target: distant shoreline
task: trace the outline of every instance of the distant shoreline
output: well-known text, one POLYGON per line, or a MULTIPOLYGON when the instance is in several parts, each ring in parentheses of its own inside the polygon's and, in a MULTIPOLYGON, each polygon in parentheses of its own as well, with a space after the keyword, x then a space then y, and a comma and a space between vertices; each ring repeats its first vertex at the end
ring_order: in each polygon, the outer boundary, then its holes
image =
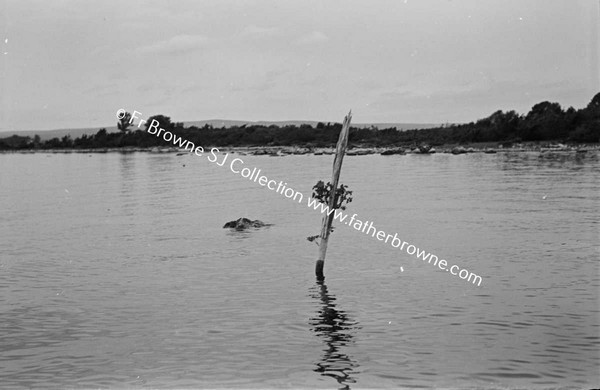
MULTIPOLYGON (((504 147, 495 143, 478 143, 460 145, 454 144, 444 145, 432 148, 430 152, 421 152, 418 148, 402 147, 382 147, 356 146, 348 149, 346 155, 351 156, 369 155, 382 153, 403 155, 408 154, 454 154, 518 152, 560 152, 564 153, 569 152, 581 153, 600 150, 600 143, 590 144, 578 144, 572 145, 541 142, 517 144, 508 147, 504 147)), ((190 154, 189 150, 172 147, 126 147, 96 148, 30 149, 8 150, 0 150, 1 154, 33 154, 37 153, 50 154, 72 154, 133 153, 137 152, 152 153, 172 153, 180 155, 190 154)), ((301 155, 335 155, 335 147, 315 147, 299 145, 293 146, 242 146, 228 147, 218 146, 221 153, 237 153, 241 155, 272 156, 301 155)), ((210 150, 209 146, 206 150, 210 150)))
MULTIPOLYGON (((105 128, 108 133, 119 133, 117 126, 97 126, 95 127, 55 129, 35 130, 4 130, 0 131, 0 139, 10 137, 14 135, 33 138, 35 135, 39 135, 42 141, 46 141, 55 137, 60 138, 67 135, 74 139, 86 135, 90 137, 97 133, 100 128, 105 128)), ((241 126, 264 126, 266 127, 274 125, 279 127, 308 125, 315 128, 320 123, 338 123, 333 121, 312 121, 308 120, 272 121, 252 121, 211 119, 213 120, 189 121, 183 121, 184 127, 189 127, 193 126, 201 128, 207 125, 217 128, 228 129, 241 126)), ((402 131, 428 129, 450 124, 426 123, 418 123, 390 122, 388 123, 358 123, 352 124, 352 128, 357 129, 367 129, 374 128, 378 129, 395 128, 402 131)))
MULTIPOLYGON (((545 150, 580 151, 600 143, 600 93, 597 93, 585 108, 576 109, 571 107, 565 110, 558 103, 545 101, 535 104, 527 114, 498 110, 488 117, 465 124, 449 124, 431 128, 406 130, 396 128, 358 128, 351 125, 348 154, 371 154, 379 152, 387 155, 411 153, 416 149, 424 155, 433 147, 437 148, 436 152, 460 154, 482 150, 491 153, 508 148, 515 150, 545 150)), ((228 128, 216 128, 211 125, 185 127, 184 122, 173 122, 169 116, 155 115, 143 120, 142 113, 136 111, 132 114, 121 108, 116 113, 119 132, 109 132, 104 127, 92 135, 83 135, 74 139, 68 135, 43 141, 39 134, 29 137, 15 135, 0 139, 0 150, 48 149, 63 150, 78 149, 98 152, 119 151, 160 151, 179 146, 175 138, 189 145, 213 145, 246 148, 256 145, 263 150, 251 153, 273 155, 318 153, 326 154, 335 145, 342 125, 338 123, 319 122, 314 126, 309 124, 293 125, 282 122, 281 126, 264 123, 245 123, 228 128), (132 128, 134 116, 139 122, 132 128), (145 122, 145 130, 139 126, 145 122), (161 139, 160 132, 165 132, 161 139)))

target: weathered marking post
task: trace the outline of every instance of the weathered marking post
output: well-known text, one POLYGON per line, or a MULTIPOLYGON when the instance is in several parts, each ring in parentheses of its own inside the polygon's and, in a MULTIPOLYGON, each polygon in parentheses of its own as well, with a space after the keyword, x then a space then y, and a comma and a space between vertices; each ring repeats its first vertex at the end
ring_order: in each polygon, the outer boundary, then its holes
MULTIPOLYGON (((338 184, 343 158, 346 150, 352 113, 350 111, 344 120, 337 144, 335 157, 333 165, 332 184, 332 193, 328 201, 329 210, 333 210, 337 200, 335 194, 337 190, 338 184)), ((320 236, 319 251, 319 256, 316 265, 315 272, 318 280, 324 280, 323 268, 327 249, 328 239, 332 223, 334 216, 333 212, 329 215, 324 215, 322 222, 322 228, 320 236)))

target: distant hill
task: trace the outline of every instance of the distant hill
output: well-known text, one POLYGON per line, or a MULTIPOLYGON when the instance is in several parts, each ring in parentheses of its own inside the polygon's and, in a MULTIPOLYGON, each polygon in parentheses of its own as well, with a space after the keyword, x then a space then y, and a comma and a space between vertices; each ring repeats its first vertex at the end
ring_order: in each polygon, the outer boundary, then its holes
MULTIPOLYGON (((280 121, 252 121, 234 120, 212 119, 211 120, 193 121, 185 121, 183 122, 186 127, 195 126, 202 127, 207 124, 217 128, 247 125, 258 125, 265 126, 276 125, 280 127, 291 125, 299 126, 303 124, 308 124, 315 127, 320 121, 304 121, 300 120, 280 121)), ((89 135, 96 134, 101 127, 95 127, 93 128, 80 128, 68 129, 46 130, 31 130, 9 131, 0 132, 0 138, 5 138, 13 135, 28 136, 33 138, 37 133, 42 141, 48 140, 54 138, 61 138, 69 134, 73 139, 78 138, 85 134, 89 135)), ((362 128, 369 128, 373 126, 380 129, 396 127, 398 130, 421 129, 437 127, 441 124, 405 123, 353 123, 351 127, 362 128)), ((108 133, 119 131, 115 125, 111 127, 105 127, 108 133)), ((322 123, 329 123, 325 121, 322 123)))
MULTIPOLYGON (((237 126, 241 126, 245 124, 250 125, 268 126, 275 125, 282 127, 292 125, 299 126, 303 124, 308 124, 315 128, 319 122, 328 123, 327 121, 306 121, 300 120, 278 121, 252 121, 234 120, 212 119, 213 120, 191 121, 183 122, 186 127, 193 126, 202 127, 207 124, 216 128, 237 126)), ((379 129, 395 127, 399 130, 420 129, 431 128, 439 126, 441 124, 407 123, 352 123, 351 127, 362 128, 369 128, 372 126, 379 128, 379 129)))

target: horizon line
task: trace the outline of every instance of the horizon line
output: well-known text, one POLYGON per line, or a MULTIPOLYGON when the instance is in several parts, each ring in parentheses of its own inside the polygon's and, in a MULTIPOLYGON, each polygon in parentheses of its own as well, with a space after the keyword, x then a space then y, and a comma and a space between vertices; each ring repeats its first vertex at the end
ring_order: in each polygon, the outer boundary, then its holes
MULTIPOLYGON (((170 123, 182 123, 187 124, 195 122, 210 122, 214 121, 231 122, 242 122, 246 124, 271 123, 279 123, 292 122, 309 124, 310 123, 337 123, 342 124, 342 121, 307 120, 296 120, 292 119, 288 120, 255 120, 251 121, 240 119, 227 119, 213 118, 215 119, 191 120, 178 121, 174 120, 170 123)), ((117 128, 116 122, 115 125, 109 126, 68 127, 39 129, 22 129, 0 130, 0 133, 21 132, 36 132, 63 131, 70 130, 103 129, 101 128, 108 129, 117 128)), ((352 127, 370 125, 397 125, 401 124, 420 125, 431 125, 438 126, 450 124, 460 124, 464 122, 441 122, 357 122, 350 126, 352 127)))

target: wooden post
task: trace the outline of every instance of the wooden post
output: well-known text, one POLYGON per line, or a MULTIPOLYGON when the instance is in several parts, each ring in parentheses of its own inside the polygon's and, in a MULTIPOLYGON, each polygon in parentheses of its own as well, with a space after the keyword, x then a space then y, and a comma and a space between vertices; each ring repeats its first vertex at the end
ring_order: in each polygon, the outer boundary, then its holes
MULTIPOLYGON (((333 210, 337 199, 336 198, 335 193, 338 187, 338 183, 343 159, 346 150, 352 113, 351 112, 345 117, 341 131, 338 139, 333 167, 332 182, 331 180, 333 194, 330 196, 328 204, 329 210, 333 210)), ((319 256, 316 265, 315 272, 318 280, 324 280, 323 268, 326 254, 331 225, 334 217, 333 211, 331 214, 323 217, 322 224, 322 228, 320 236, 319 251, 319 256)))

